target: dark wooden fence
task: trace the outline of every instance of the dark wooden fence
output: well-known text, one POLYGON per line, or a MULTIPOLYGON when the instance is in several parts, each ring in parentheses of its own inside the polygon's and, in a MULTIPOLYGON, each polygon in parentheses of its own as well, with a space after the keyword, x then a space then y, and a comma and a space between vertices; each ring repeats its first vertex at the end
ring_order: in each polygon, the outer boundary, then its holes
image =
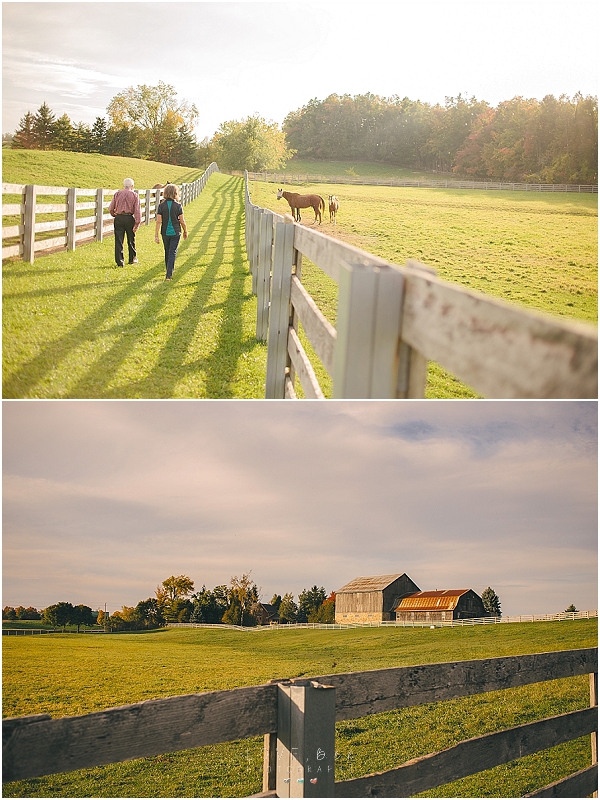
POLYGON ((598 332, 591 324, 554 318, 439 279, 431 268, 411 260, 401 267, 294 221, 290 215, 280 215, 251 203, 247 173, 245 183, 246 245, 252 276, 252 288, 257 297, 256 338, 268 343, 265 397, 296 399, 298 382, 307 398, 323 399, 324 395, 311 360, 299 334, 300 326, 333 384, 333 398, 424 398, 428 360, 436 362, 487 398, 581 399, 598 397, 598 332), (327 274, 338 286, 337 329, 325 317, 302 283, 303 257, 327 274))
MULTIPOLYGON (((104 236, 113 233, 113 219, 107 210, 116 189, 95 188, 91 189, 14 184, 2 183, 2 216, 7 218, 11 224, 2 227, 2 258, 21 256, 25 262, 33 263, 36 253, 62 248, 73 251, 78 244, 102 241, 104 236), (56 236, 48 236, 48 232, 56 232, 56 236)), ((155 216, 162 194, 162 189, 141 189, 136 191, 139 196, 142 216, 142 224, 148 225, 155 216)), ((179 185, 179 196, 183 205, 189 203, 202 192, 210 175, 219 169, 214 161, 199 179, 191 183, 179 185)))
POLYGON ((152 700, 80 716, 53 719, 45 714, 3 720, 3 781, 13 781, 264 735, 263 797, 407 797, 585 735, 591 735, 591 766, 528 796, 585 797, 597 790, 597 648, 384 669, 274 682, 264 685, 152 700), (414 759, 385 772, 334 783, 334 749, 335 722, 402 708, 586 674, 590 674, 590 707, 463 741, 443 751, 414 759))

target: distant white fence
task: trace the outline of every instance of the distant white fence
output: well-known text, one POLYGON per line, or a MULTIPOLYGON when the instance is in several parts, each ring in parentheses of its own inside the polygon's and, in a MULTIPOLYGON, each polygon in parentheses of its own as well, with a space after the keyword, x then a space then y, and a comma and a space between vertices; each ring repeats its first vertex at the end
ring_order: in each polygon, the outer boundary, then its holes
POLYGON ((541 184, 510 182, 486 181, 476 181, 413 179, 382 179, 371 177, 336 176, 296 174, 263 173, 248 173, 250 179, 260 181, 285 184, 314 183, 358 185, 390 186, 397 187, 494 190, 538 192, 551 192, 598 193, 598 185, 552 184, 541 184))
MULTIPOLYGON (((33 263, 36 253, 65 247, 73 251, 78 243, 101 242, 105 235, 113 234, 113 217, 106 212, 116 190, 103 188, 89 189, 2 183, 2 215, 3 219, 2 236, 2 259, 21 256, 25 262, 33 263), (4 227, 4 217, 14 217, 19 221, 4 227), (59 236, 47 237, 50 231, 60 231, 59 236), (4 203, 6 196, 11 202, 4 203)), ((148 225, 154 217, 162 196, 162 189, 143 189, 135 191, 139 194, 142 216, 142 224, 148 225)), ((185 206, 202 192, 210 175, 219 169, 214 161, 197 181, 179 186, 180 201, 185 206)))
POLYGON ((553 318, 438 279, 431 268, 410 260, 402 267, 293 221, 290 215, 283 216, 252 204, 247 173, 245 183, 246 247, 252 275, 252 290, 257 296, 256 338, 268 342, 266 398, 296 398, 296 376, 307 398, 321 399, 325 396, 299 334, 300 325, 323 367, 333 380, 333 398, 423 398, 425 390, 428 359, 435 362, 488 398, 580 399, 598 397, 598 332, 593 325, 553 318), (302 258, 308 259, 338 284, 337 330, 325 317, 302 283, 302 258))
POLYGON ((222 624, 196 623, 167 623, 167 627, 188 628, 211 628, 232 629, 246 631, 271 630, 314 629, 340 630, 357 628, 400 627, 416 628, 421 627, 456 627, 513 623, 575 620, 597 618, 598 610, 577 612, 540 615, 526 615, 478 618, 446 621, 378 621, 359 623, 293 623, 264 625, 252 627, 222 624))

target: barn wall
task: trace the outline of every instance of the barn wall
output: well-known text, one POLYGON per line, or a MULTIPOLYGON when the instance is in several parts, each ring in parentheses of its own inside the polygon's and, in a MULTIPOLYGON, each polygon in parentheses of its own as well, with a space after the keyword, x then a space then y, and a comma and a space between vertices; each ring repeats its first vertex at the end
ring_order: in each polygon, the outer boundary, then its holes
POLYGON ((486 614, 480 597, 474 591, 470 591, 464 595, 462 595, 457 605, 454 616, 455 619, 474 618, 478 618, 486 616, 486 614))
POLYGON ((369 614, 382 614, 383 599, 382 592, 378 591, 372 592, 358 592, 338 593, 336 596, 336 613, 369 614))

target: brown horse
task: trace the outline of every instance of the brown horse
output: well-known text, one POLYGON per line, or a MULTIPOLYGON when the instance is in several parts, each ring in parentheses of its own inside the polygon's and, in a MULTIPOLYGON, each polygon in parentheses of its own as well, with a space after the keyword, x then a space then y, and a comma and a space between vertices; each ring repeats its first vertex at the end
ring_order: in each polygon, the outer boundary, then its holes
POLYGON ((339 202, 337 196, 330 195, 328 198, 329 203, 329 207, 330 221, 336 224, 336 216, 339 209, 339 202))
POLYGON ((322 212, 325 208, 325 203, 323 198, 318 195, 302 195, 285 191, 280 188, 277 193, 277 199, 285 198, 290 206, 293 218, 297 221, 301 221, 300 209, 311 207, 315 214, 315 218, 314 222, 319 221, 320 225, 322 221, 322 212))
POLYGON ((161 189, 163 188, 171 182, 168 181, 164 184, 160 184, 158 183, 153 186, 152 189, 161 189))

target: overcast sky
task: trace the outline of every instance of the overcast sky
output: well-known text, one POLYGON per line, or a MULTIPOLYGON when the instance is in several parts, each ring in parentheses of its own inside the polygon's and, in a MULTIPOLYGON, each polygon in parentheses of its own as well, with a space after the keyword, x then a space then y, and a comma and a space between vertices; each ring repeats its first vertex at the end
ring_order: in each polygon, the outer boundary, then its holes
POLYGON ((3 3, 3 132, 14 132, 26 111, 34 112, 45 100, 57 116, 66 112, 73 121, 91 124, 97 116, 104 116, 109 99, 126 87, 142 84, 156 85, 160 79, 173 85, 181 98, 197 104, 200 114, 196 135, 211 137, 222 122, 256 114, 281 124, 288 113, 300 108, 313 98, 323 99, 332 93, 397 95, 434 104, 461 93, 496 105, 517 95, 540 99, 547 95, 597 94, 597 2, 526 0, 516 2, 403 0, 390 2, 316 2, 135 2, 3 3))
POLYGON ((316 584, 331 592, 357 576, 406 572, 422 590, 472 587, 479 595, 489 584, 497 591, 505 614, 561 612, 572 602, 581 610, 597 608, 597 403, 549 402, 444 401, 288 403, 239 401, 3 401, 4 497, 3 551, 4 605, 44 607, 60 600, 113 610, 152 596, 158 584, 171 575, 188 574, 199 589, 229 582, 231 576, 250 571, 267 603, 274 593, 299 592, 316 584))

